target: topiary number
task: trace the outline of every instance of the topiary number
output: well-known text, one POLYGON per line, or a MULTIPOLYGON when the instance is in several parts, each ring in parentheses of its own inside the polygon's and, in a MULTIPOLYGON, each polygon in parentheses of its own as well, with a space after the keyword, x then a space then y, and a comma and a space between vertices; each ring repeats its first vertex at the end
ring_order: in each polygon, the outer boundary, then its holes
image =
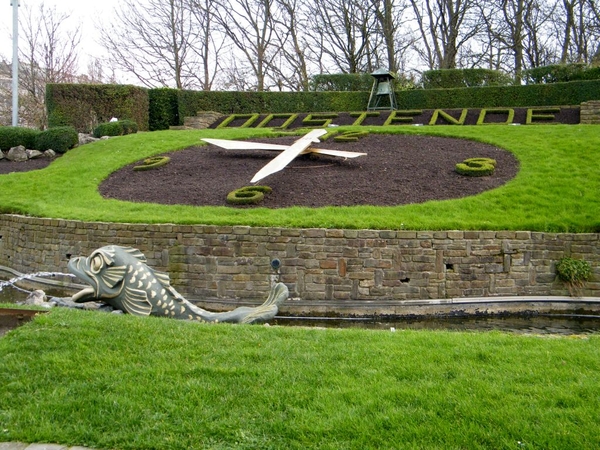
POLYGON ((159 167, 165 165, 170 162, 170 158, 166 156, 158 156, 154 157, 151 157, 144 160, 142 165, 134 166, 133 171, 141 171, 154 169, 159 167))
POLYGON ((462 175, 475 177, 484 176, 489 176, 493 174, 495 169, 496 164, 496 160, 489 158, 469 158, 460 163, 456 164, 455 169, 456 172, 462 175))
POLYGON ((260 203, 264 199, 264 195, 272 192, 272 189, 268 186, 247 186, 238 189, 231 192, 227 195, 227 202, 231 204, 240 205, 256 204, 260 203))

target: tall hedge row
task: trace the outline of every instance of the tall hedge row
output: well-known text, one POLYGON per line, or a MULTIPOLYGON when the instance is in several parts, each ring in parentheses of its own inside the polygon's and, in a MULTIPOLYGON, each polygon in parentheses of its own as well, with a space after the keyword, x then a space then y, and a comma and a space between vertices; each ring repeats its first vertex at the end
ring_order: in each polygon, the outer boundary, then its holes
MULTIPOLYGON (((135 120, 141 131, 166 129, 172 125, 183 125, 183 117, 196 115, 198 111, 216 111, 224 114, 241 113, 292 113, 358 111, 366 110, 370 91, 322 92, 246 92, 177 90, 168 88, 148 89, 132 86, 104 85, 54 84, 47 87, 47 103, 50 126, 71 125, 81 132, 91 132, 96 124, 109 121, 112 117, 135 120)), ((578 105, 585 101, 600 99, 600 79, 559 83, 518 86, 494 86, 447 89, 427 89, 399 90, 396 94, 399 109, 473 108, 578 105)))
POLYGON ((585 101, 600 99, 600 80, 520 86, 499 86, 447 89, 412 90, 397 93, 398 109, 468 108, 513 107, 545 106, 578 105, 585 101))
POLYGON ((157 88, 148 90, 149 102, 149 130, 158 130, 167 129, 172 125, 180 125, 178 90, 170 88, 157 88))
POLYGON ((113 117, 120 119, 129 119, 136 122, 140 130, 148 130, 149 101, 148 90, 144 88, 128 85, 98 85, 76 84, 48 84, 46 90, 46 104, 48 115, 49 127, 68 125, 75 127, 77 131, 89 133, 100 123, 107 122, 113 117))
POLYGON ((422 76, 422 84, 424 89, 441 89, 467 87, 498 86, 505 86, 513 84, 512 78, 501 71, 488 69, 474 68, 472 69, 452 69, 430 70, 424 72, 422 76))
POLYGON ((370 92, 224 92, 186 91, 179 92, 179 117, 193 116, 198 111, 217 111, 225 114, 265 112, 272 113, 309 112, 360 111, 366 109, 370 92))

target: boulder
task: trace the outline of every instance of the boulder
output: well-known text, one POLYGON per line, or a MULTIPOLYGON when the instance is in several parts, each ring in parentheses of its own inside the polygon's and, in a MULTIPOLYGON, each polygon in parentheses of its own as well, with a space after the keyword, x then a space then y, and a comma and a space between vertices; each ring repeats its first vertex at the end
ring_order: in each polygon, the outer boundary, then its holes
POLYGON ((92 135, 83 133, 79 133, 79 145, 83 145, 97 141, 98 139, 93 137, 92 135))
POLYGON ((36 159, 41 157, 44 155, 41 151, 35 150, 31 150, 27 149, 26 152, 28 159, 36 159))
POLYGON ((5 158, 5 156, 3 152, 1 150, 0 152, 0 160, 5 158))
POLYGON ((44 157, 49 158, 54 158, 56 157, 56 153, 54 150, 50 149, 47 149, 43 154, 44 157))
POLYGON ((21 145, 21 146, 14 147, 10 149, 6 156, 7 159, 11 161, 27 161, 28 158, 26 149, 25 147, 21 145))

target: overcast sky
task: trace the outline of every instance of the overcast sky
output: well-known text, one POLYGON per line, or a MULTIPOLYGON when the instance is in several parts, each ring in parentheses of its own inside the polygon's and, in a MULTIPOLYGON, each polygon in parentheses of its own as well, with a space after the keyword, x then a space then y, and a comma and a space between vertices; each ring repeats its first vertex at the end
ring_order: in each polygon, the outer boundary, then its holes
MULTIPOLYGON (((95 42, 98 37, 95 26, 98 17, 105 18, 110 17, 120 0, 103 0, 99 2, 87 0, 20 0, 19 15, 23 14, 23 10, 25 5, 33 7, 35 9, 42 3, 47 7, 55 7, 58 12, 62 12, 71 13, 71 18, 74 24, 78 22, 81 23, 82 37, 80 52, 81 59, 86 60, 88 55, 97 53, 100 49, 95 42)), ((0 0, 0 56, 9 61, 12 61, 12 42, 11 38, 13 25, 13 6, 11 6, 12 0, 0 0)), ((82 70, 85 70, 85 62, 81 61, 82 70)), ((139 0, 141 3, 145 0, 139 0)))

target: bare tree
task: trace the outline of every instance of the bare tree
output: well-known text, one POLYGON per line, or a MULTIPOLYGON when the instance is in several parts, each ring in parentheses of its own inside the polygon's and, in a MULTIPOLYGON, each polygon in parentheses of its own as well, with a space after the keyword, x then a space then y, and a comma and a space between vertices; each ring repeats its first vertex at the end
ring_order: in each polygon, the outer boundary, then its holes
POLYGON ((408 19, 405 14, 410 6, 407 0, 370 0, 373 6, 373 12, 377 20, 378 32, 381 36, 384 46, 384 57, 378 58, 383 62, 385 61, 388 68, 393 72, 399 72, 403 68, 406 51, 415 43, 415 39, 411 35, 411 31, 406 25, 408 19))
POLYGON ((149 0, 143 3, 132 0, 124 0, 119 9, 115 20, 100 27, 101 42, 108 50, 117 68, 136 77, 144 85, 150 87, 174 87, 179 88, 206 87, 206 77, 198 75, 204 73, 200 68, 201 64, 194 49, 200 35, 196 21, 201 13, 193 14, 187 0, 149 0))
POLYGON ((328 72, 356 73, 374 70, 376 65, 371 58, 379 44, 377 40, 381 39, 381 35, 376 33, 377 24, 373 10, 373 4, 366 0, 316 0, 310 4, 310 26, 312 41, 311 45, 320 46, 321 50, 331 63, 328 72))
POLYGON ((556 15, 558 16, 557 24, 558 34, 561 38, 561 50, 560 63, 564 64, 570 62, 590 63, 598 49, 600 38, 598 29, 600 25, 599 8, 595 1, 591 0, 563 0, 560 4, 560 13, 556 15))
POLYGON ((216 3, 211 0, 189 0, 188 5, 195 21, 196 31, 191 49, 198 57, 199 66, 196 78, 201 89, 206 91, 210 91, 219 77, 222 68, 219 62, 219 58, 225 47, 224 42, 226 41, 222 37, 222 31, 218 29, 216 17, 217 9, 216 3))
POLYGON ((19 18, 20 37, 19 55, 20 65, 19 75, 20 99, 20 116, 25 124, 43 129, 47 126, 47 120, 45 104, 45 91, 47 83, 75 82, 76 78, 78 58, 77 52, 81 37, 79 26, 72 28, 68 21, 70 14, 57 11, 56 7, 48 7, 41 3, 36 9, 26 5, 24 9, 24 14, 19 18))
POLYGON ((306 39, 306 31, 308 24, 307 10, 302 6, 306 3, 299 0, 274 0, 281 13, 274 19, 276 36, 278 41, 279 57, 271 69, 277 79, 277 83, 280 89, 287 89, 299 91, 308 91, 310 79, 308 70, 308 60, 311 49, 306 39))
POLYGON ((476 14, 476 0, 410 0, 417 23, 419 32, 422 38, 422 46, 418 50, 427 66, 431 69, 449 69, 457 67, 457 57, 461 48, 480 31, 482 24, 476 14))
POLYGON ((546 1, 542 0, 538 0, 532 8, 526 10, 524 15, 525 43, 523 47, 524 55, 524 68, 532 68, 552 64, 557 61, 556 41, 556 35, 549 30, 548 24, 552 21, 555 16, 556 4, 555 0, 546 1))
POLYGON ((269 68, 273 66, 275 57, 280 50, 280 45, 275 34, 275 29, 278 19, 276 15, 278 11, 274 0, 225 0, 216 17, 225 34, 244 61, 236 60, 236 66, 239 70, 240 66, 246 65, 253 75, 255 84, 254 89, 261 92, 271 87, 269 83, 269 68))

